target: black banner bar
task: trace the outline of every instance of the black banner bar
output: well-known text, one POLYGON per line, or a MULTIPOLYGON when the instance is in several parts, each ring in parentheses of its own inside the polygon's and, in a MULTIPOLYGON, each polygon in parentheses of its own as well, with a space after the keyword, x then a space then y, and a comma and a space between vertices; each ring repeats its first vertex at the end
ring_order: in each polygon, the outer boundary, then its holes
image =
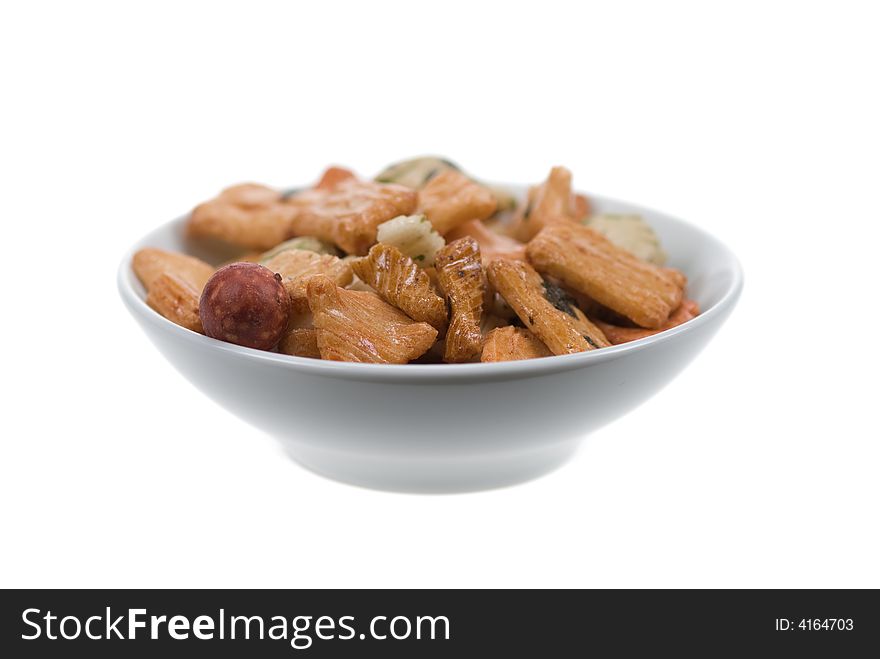
POLYGON ((0 592, 0 647, 6 657, 221 657, 334 657, 379 655, 385 657, 494 656, 563 656, 595 652, 602 656, 714 656, 737 653, 741 656, 876 656, 880 649, 880 598, 875 590, 675 590, 669 591, 549 590, 268 590, 9 590, 0 592))

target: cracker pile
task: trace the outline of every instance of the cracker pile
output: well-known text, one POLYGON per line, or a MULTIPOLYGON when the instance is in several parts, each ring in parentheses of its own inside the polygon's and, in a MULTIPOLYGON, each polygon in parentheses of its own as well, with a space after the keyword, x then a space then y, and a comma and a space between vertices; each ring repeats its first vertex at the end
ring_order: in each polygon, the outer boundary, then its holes
POLYGON ((638 216, 595 215, 586 196, 573 192, 571 172, 555 166, 545 181, 531 188, 525 200, 467 175, 448 160, 431 157, 395 163, 373 180, 363 180, 345 168, 331 166, 311 189, 287 192, 252 183, 233 186, 194 208, 186 227, 191 240, 219 240, 239 247, 247 267, 217 268, 191 256, 146 247, 135 254, 132 268, 146 290, 146 302, 161 315, 184 328, 224 340, 305 358, 386 364, 494 362, 540 358, 595 350, 652 336, 698 316, 700 307, 685 295, 687 281, 683 272, 663 266, 666 257, 652 228, 638 216), (271 333, 273 345, 236 338, 259 335, 266 318, 282 323, 271 333), (284 313, 265 308, 275 286, 288 302, 284 313), (210 305, 201 297, 207 285, 213 291, 210 305), (226 318, 224 304, 234 307, 235 318, 226 318), (222 330, 235 325, 237 333, 222 330))

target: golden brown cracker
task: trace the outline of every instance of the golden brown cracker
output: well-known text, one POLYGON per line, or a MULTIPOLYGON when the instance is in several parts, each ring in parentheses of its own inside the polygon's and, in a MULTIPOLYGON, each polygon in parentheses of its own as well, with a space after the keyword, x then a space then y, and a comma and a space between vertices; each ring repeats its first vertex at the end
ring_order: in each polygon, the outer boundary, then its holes
POLYGON ((384 222, 398 216, 411 214, 415 208, 417 199, 416 191, 397 185, 361 181, 352 178, 340 181, 331 188, 308 190, 296 194, 286 199, 286 207, 293 210, 291 225, 294 235, 310 235, 336 244, 347 253, 360 255, 365 254, 376 241, 377 227, 384 222))
POLYGON ((618 247, 592 229, 573 223, 555 223, 543 229, 527 246, 527 257, 539 272, 559 279, 567 286, 595 300, 599 303, 627 317, 640 326, 653 329, 661 327, 675 308, 681 303, 683 292, 677 281, 661 268, 638 259, 629 252, 618 247))
POLYGON ((663 326, 657 329, 649 329, 619 326, 600 321, 595 321, 611 343, 616 345, 633 341, 654 335, 682 324, 696 317, 699 313, 699 306, 695 301, 686 299, 670 316, 663 326))
POLYGON ((450 169, 435 175, 418 193, 418 211, 426 215, 436 231, 442 235, 466 221, 485 219, 491 216, 497 208, 497 199, 490 189, 480 185, 456 170, 450 169))
POLYGON ((163 272, 152 283, 146 299, 148 305, 169 320, 187 329, 200 333, 204 333, 199 315, 199 292, 188 282, 178 276, 163 272))
POLYGON ((200 293, 207 281, 214 272, 214 268, 200 259, 184 254, 153 248, 143 248, 134 254, 132 261, 132 267, 136 275, 147 290, 151 288, 156 279, 163 274, 172 275, 186 282, 200 293))
POLYGON ((282 242, 291 235, 291 221, 296 211, 283 203, 281 193, 269 187, 248 183, 227 188, 217 197, 198 205, 191 213, 187 226, 188 235, 195 237, 209 237, 218 239, 253 250, 266 250, 282 242))
POLYGON ((306 281, 311 275, 322 274, 327 276, 340 286, 347 286, 353 279, 351 264, 333 255, 321 254, 307 250, 289 249, 279 253, 264 262, 265 267, 282 276, 282 283, 290 296, 291 304, 291 311, 295 314, 302 314, 309 310, 306 288, 306 281))
POLYGON ((403 364, 419 357, 431 348, 437 338, 437 330, 428 324, 414 321, 374 293, 347 290, 339 287, 330 279, 322 275, 316 275, 308 279, 307 293, 315 327, 318 331, 317 342, 321 357, 328 360, 358 362, 403 364))
POLYGON ((486 279, 482 266, 480 249, 476 240, 470 237, 466 237, 451 242, 438 252, 435 258, 435 265, 440 286, 450 304, 452 317, 447 334, 443 360, 450 363, 476 361, 480 356, 482 345, 481 321, 486 285, 486 279))
POLYGON ((493 329, 487 336, 482 349, 481 362, 495 362, 521 360, 551 356, 550 350, 531 331, 521 328, 507 326, 493 329))
POLYGON ((292 328, 282 338, 278 346, 279 352, 284 354, 310 358, 320 359, 321 355, 318 345, 318 330, 313 328, 292 328))
POLYGON ((560 289, 548 286, 541 277, 527 262, 499 259, 490 264, 488 271, 490 281, 496 290, 509 304, 526 327, 530 330, 556 355, 586 351, 610 345, 600 330, 587 319, 584 315, 560 289))
POLYGON ((442 335, 449 321, 445 300, 437 294, 428 275, 409 257, 401 253, 399 249, 391 245, 380 243, 373 246, 366 257, 352 261, 351 266, 358 278, 372 288, 387 302, 398 308, 414 320, 429 323, 442 335))
POLYGON ((579 204, 572 192, 572 176, 570 171, 563 167, 554 167, 544 183, 529 190, 527 204, 516 213, 511 230, 512 236, 524 242, 528 242, 544 227, 559 222, 574 223, 576 213, 581 212, 572 206, 579 204))
POLYGON ((510 237, 498 233, 492 230, 482 220, 474 220, 464 223, 449 232, 446 237, 449 242, 466 237, 473 237, 479 245, 484 267, 494 260, 501 258, 516 260, 525 260, 525 244, 510 237))

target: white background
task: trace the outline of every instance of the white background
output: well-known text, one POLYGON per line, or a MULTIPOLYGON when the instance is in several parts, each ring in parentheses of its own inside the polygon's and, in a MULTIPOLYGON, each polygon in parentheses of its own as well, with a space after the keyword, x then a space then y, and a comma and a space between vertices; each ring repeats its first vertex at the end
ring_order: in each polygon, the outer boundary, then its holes
POLYGON ((2 453, 0 457, 0 583, 4 586, 503 587, 880 586, 878 395, 880 125, 878 16, 872 3, 667 3, 453 2, 431 3, 19 3, 0 12, 2 236, 2 453), (731 320, 689 369, 645 406, 586 439, 576 459, 548 477, 514 488, 468 495, 422 496, 374 492, 330 482, 296 467, 274 442, 205 399, 161 359, 124 309, 115 289, 115 267, 124 250, 142 234, 233 182, 254 180, 280 186, 311 182, 327 162, 348 164, 367 176, 395 159, 434 152, 449 156, 480 177, 518 182, 536 182, 556 163, 574 170, 576 186, 658 208, 704 226, 736 250, 746 270, 746 291, 731 320))

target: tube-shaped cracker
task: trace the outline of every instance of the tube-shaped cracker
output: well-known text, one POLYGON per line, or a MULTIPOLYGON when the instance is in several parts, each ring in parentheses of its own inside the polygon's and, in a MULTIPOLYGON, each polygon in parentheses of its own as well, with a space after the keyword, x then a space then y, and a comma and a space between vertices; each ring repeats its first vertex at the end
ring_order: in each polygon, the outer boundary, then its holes
POLYGON ((355 274, 365 283, 374 289, 382 299, 398 308, 414 320, 428 323, 437 329, 441 334, 445 331, 448 320, 446 302, 436 293, 429 277, 411 258, 402 254, 400 250, 391 245, 380 243, 373 246, 366 257, 352 261, 351 266, 355 274))
POLYGON ((482 336, 480 328, 486 284, 482 265, 479 245, 475 239, 467 237, 450 243, 438 252, 435 259, 435 266, 440 286, 450 303, 452 316, 446 338, 444 361, 450 363, 475 361, 479 358, 482 348, 482 336))
POLYGON ((147 304, 167 319, 187 329, 204 334, 199 315, 199 303, 200 293, 190 283, 179 276, 163 272, 152 282, 146 300, 147 304))
POLYGON ((450 168, 436 175, 418 192, 418 211, 426 215, 436 231, 442 235, 464 222, 476 219, 486 219, 494 213, 497 207, 497 200, 492 191, 478 184, 460 172, 450 168))
POLYGON ((291 303, 291 311, 296 314, 306 313, 309 309, 306 291, 306 281, 308 277, 317 274, 322 274, 327 276, 340 286, 347 286, 353 279, 351 264, 335 256, 326 254, 319 254, 308 250, 288 249, 263 262, 266 267, 282 276, 282 282, 290 297, 291 303))
POLYGON ((350 178, 339 181, 329 188, 308 190, 295 194, 286 200, 287 207, 294 210, 291 225, 294 235, 311 235, 334 243, 348 253, 362 255, 376 242, 377 225, 400 215, 409 215, 414 211, 417 201, 417 192, 399 185, 377 183, 350 178))
POLYGON ((296 211, 282 202, 281 193, 265 186, 248 183, 225 189, 218 197, 198 205, 192 212, 187 225, 189 235, 195 237, 212 237, 253 250, 267 250, 291 236, 291 221, 296 211))
POLYGON ((529 330, 507 326, 493 329, 487 336, 482 349, 481 362, 495 362, 521 360, 550 356, 553 355, 542 342, 529 330))
POLYGON ((601 304, 627 317, 641 327, 655 329, 661 327, 675 308, 681 303, 683 292, 677 281, 661 268, 643 261, 615 245, 592 229, 573 223, 555 223, 543 229, 527 246, 527 257, 539 272, 555 277, 571 288, 592 298, 601 304))
POLYGON ((649 329, 630 327, 623 327, 596 320, 597 324, 612 344, 616 345, 633 341, 654 335, 682 324, 699 315, 699 306, 695 301, 686 299, 670 316, 668 320, 659 329, 649 329))
POLYGON ((315 327, 318 331, 317 344, 322 358, 328 360, 356 362, 404 364, 420 356, 430 349, 437 337, 437 330, 428 324, 414 321, 373 293, 347 290, 339 287, 330 279, 322 275, 316 275, 308 279, 307 293, 315 327))
POLYGON ((543 184, 530 189, 526 206, 514 218, 512 233, 515 238, 527 242, 546 226, 559 222, 575 223, 575 214, 580 213, 582 209, 572 207, 580 204, 572 193, 572 176, 570 171, 563 167, 554 167, 543 184))
POLYGON ((491 263, 488 270, 489 281, 507 302, 526 326, 542 341, 553 354, 559 355, 586 351, 611 345, 598 328, 589 321, 568 296, 558 287, 548 285, 527 262, 499 259, 491 263))

